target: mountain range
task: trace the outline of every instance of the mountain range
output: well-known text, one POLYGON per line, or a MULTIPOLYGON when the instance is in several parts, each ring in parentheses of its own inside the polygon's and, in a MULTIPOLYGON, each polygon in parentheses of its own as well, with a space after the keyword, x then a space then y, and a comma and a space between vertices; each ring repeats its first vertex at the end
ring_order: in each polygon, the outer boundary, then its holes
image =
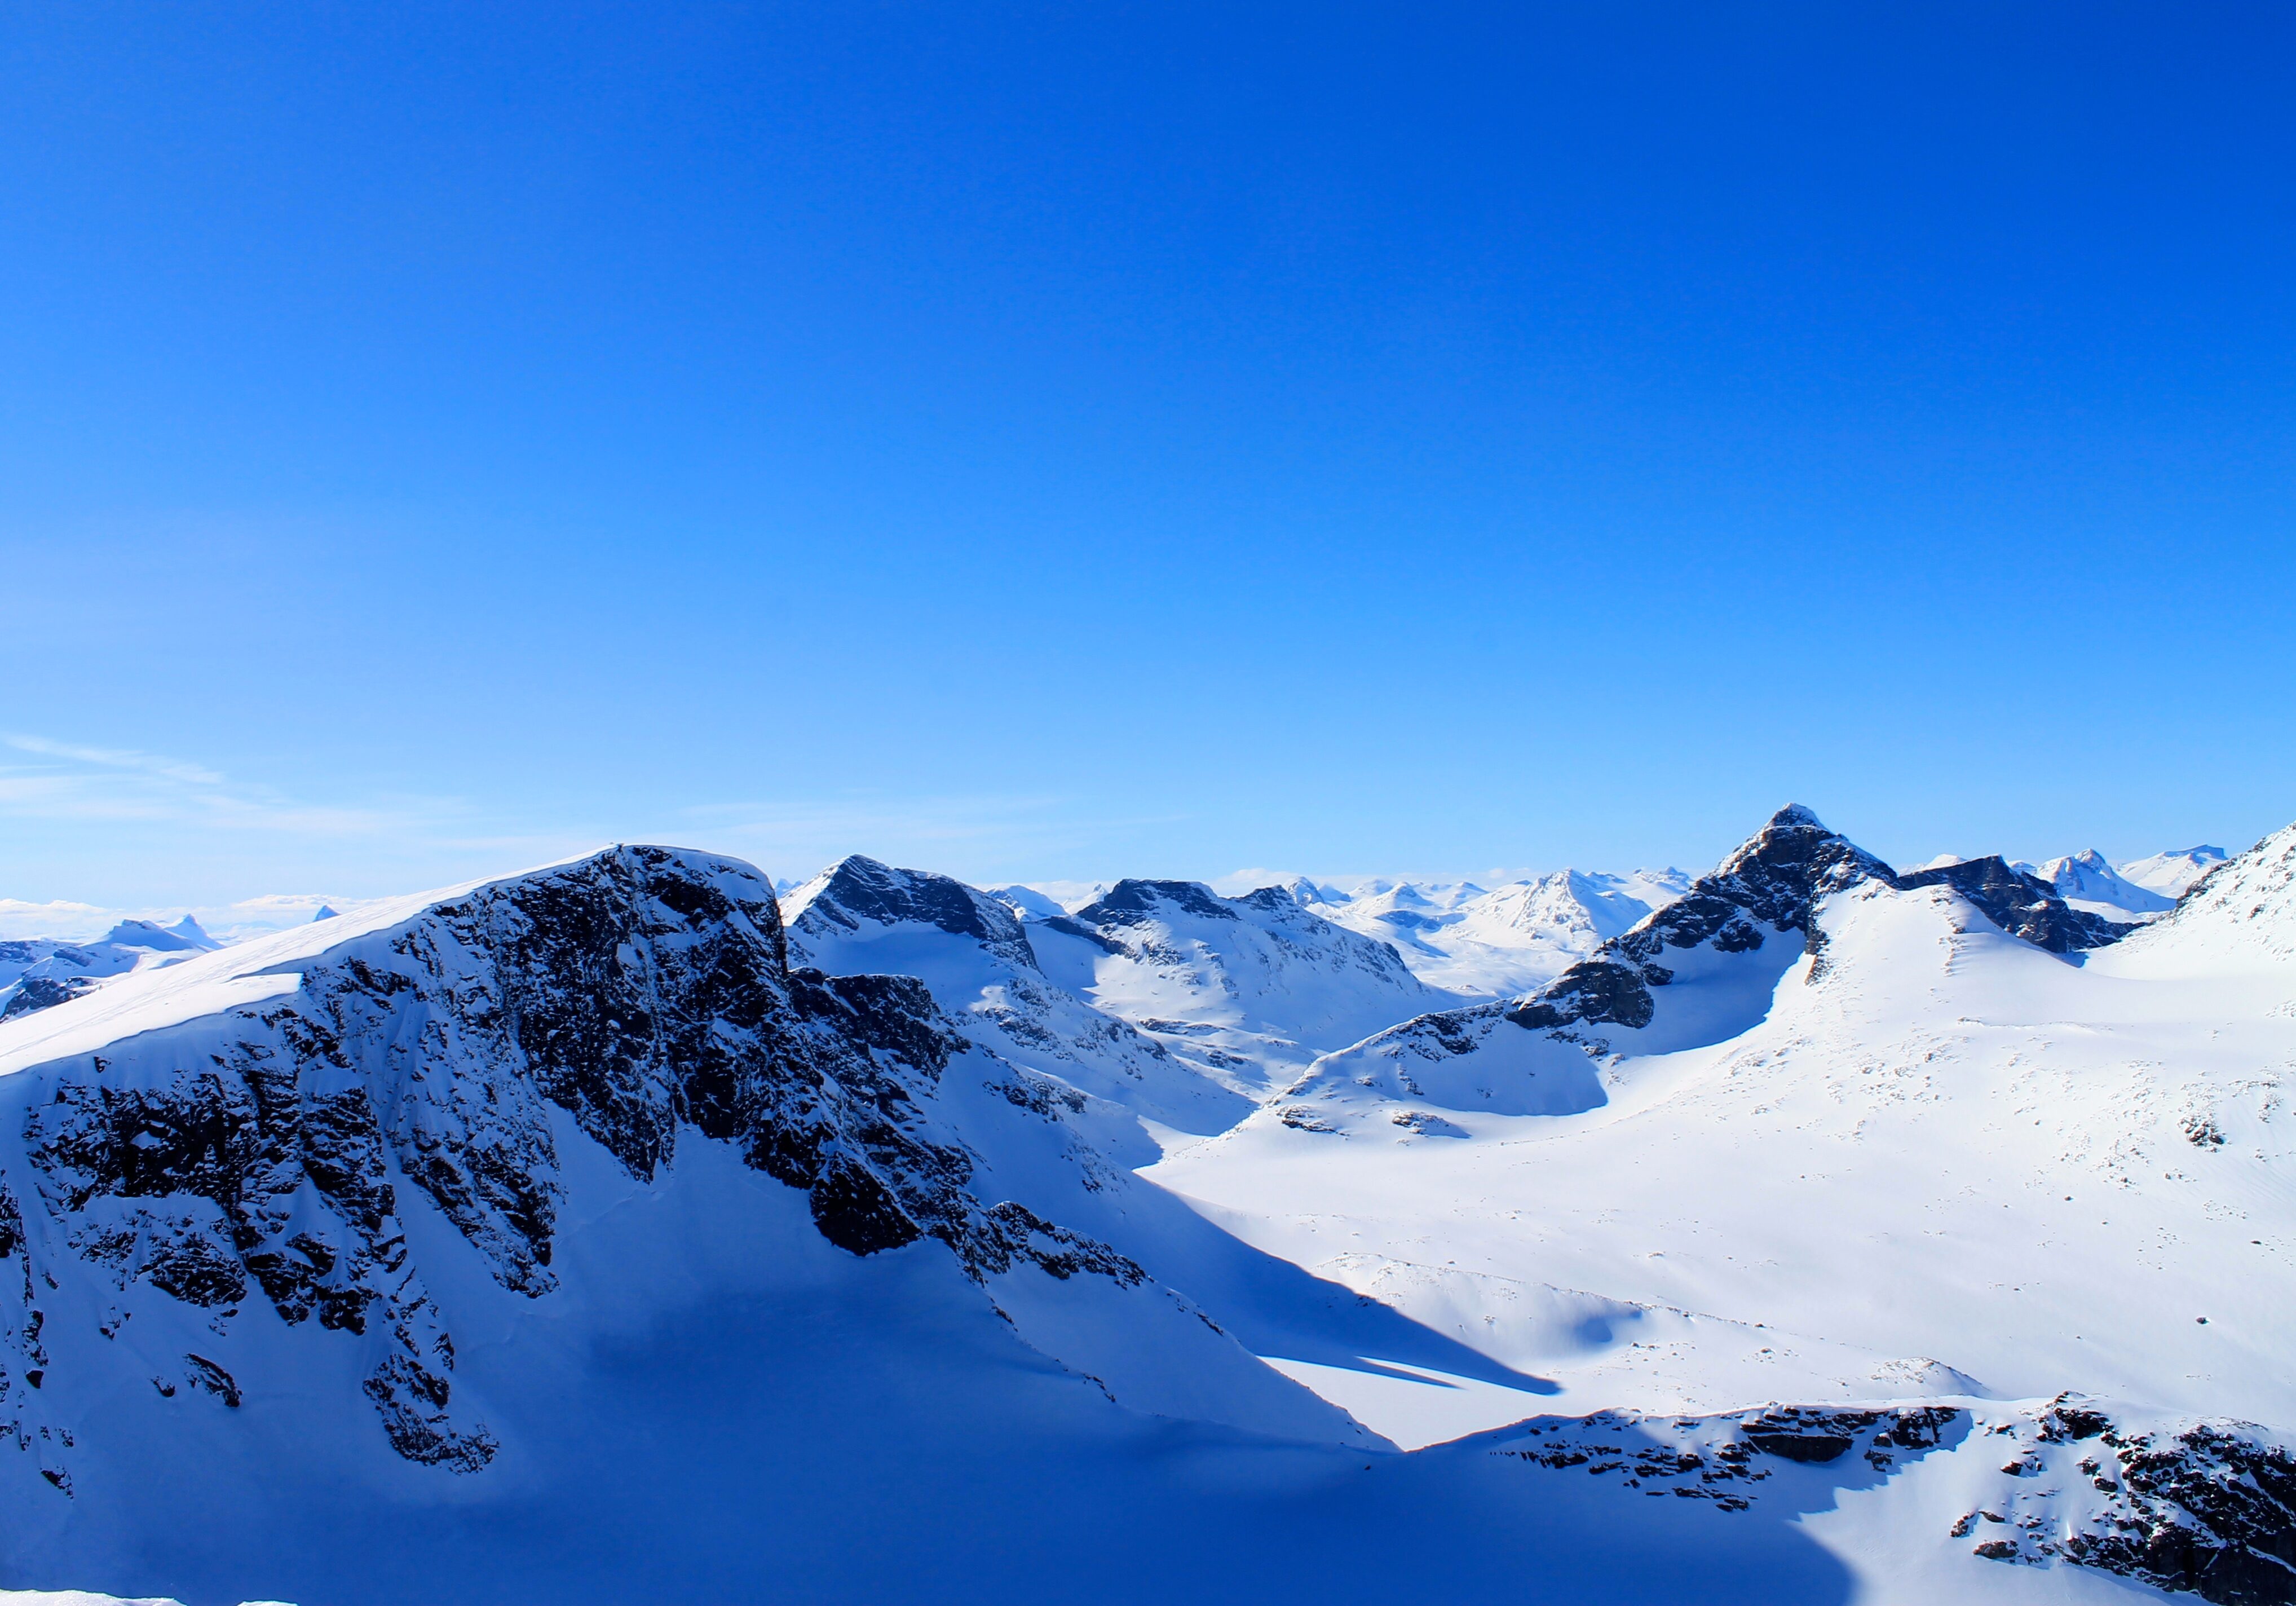
POLYGON ((1815 1602, 2296 1600, 2296 1398, 2285 1320, 2296 1220, 2285 1078, 2296 1061, 2296 825, 2235 857, 1958 859, 1902 873, 1790 807, 1704 875, 1562 873, 1505 885, 1288 882, 1226 897, 1189 881, 996 890, 854 856, 788 889, 722 855, 646 845, 392 901, 220 949, 156 927, 18 957, 0 1037, 0 1584, 190 1602, 787 1600, 1815 1602), (36 979, 65 995, 13 1010, 36 979))

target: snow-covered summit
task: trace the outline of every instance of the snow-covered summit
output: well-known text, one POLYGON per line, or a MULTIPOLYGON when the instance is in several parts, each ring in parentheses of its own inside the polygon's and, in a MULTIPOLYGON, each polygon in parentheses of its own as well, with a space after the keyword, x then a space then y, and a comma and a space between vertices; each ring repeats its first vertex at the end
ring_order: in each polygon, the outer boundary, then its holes
POLYGON ((2174 907, 2177 898, 2126 878, 2111 864, 2101 852, 2092 849, 2047 861, 2030 872, 2072 907, 2114 919, 2160 914, 2174 907))
MULTIPOLYGON (((145 971, 0 1029, 0 1501, 44 1518, 10 1526, 0 1565, 51 1576, 66 1561, 118 1575, 111 1535, 197 1527, 217 1555, 282 1554, 275 1528, 334 1529, 329 1502, 436 1504, 435 1477, 487 1478, 526 1502, 559 1485, 578 1446, 648 1397, 615 1356, 658 1329, 715 1337, 756 1321, 756 1300, 819 1299, 827 1288, 905 1315, 877 1337, 914 1367, 978 1316, 1006 1353, 984 1367, 1054 1372, 1136 1410, 1347 1448, 1385 1447, 1340 1412, 1272 1369, 1099 1233, 1178 1211, 1100 1156, 1094 1101, 975 1045, 912 978, 791 967, 772 885, 742 862, 684 849, 626 846, 558 866, 415 897, 145 971), (923 1245, 881 1276, 862 1266, 923 1245)), ((807 914, 849 936, 922 927, 996 947, 1009 935, 939 881, 849 864, 808 901, 807 914)), ((615 1476, 716 1498, 676 1441, 645 1430, 615 1476)))
POLYGON ((2118 873, 2124 880, 2173 900, 2179 897, 2195 882, 2228 857, 2222 848, 2203 844, 2183 849, 2168 851, 2119 864, 2118 873))
POLYGON ((1993 856, 1902 874, 1824 825, 1808 807, 1789 806, 1684 894, 1517 1000, 1435 1013, 1395 1027, 1319 1062, 1286 1095, 1305 1101, 1278 1114, 1330 1126, 1332 1117, 1300 1113, 1335 1102, 1374 1120, 1357 1089, 1371 1089, 1374 1101, 1423 1097, 1447 1108, 1483 1108, 1518 1114, 1560 1113, 1595 1107, 1603 1098, 1587 1056, 1667 1053, 1719 1043, 1751 1028, 1768 1014, 1779 980, 1808 952, 1813 979, 1825 971, 1827 934, 1817 913, 1826 899, 1868 885, 1896 893, 1945 888, 1999 930, 2055 955, 2110 944, 2130 929, 2070 908, 2045 886, 1993 856))
POLYGON ((2134 1587, 2272 1600, 2296 1546, 2296 1443, 2228 1417, 2296 1422, 2282 1329, 2292 1217, 2284 1071, 2296 1058, 2296 827, 2266 840, 2149 925, 2106 920, 1996 856, 1899 873, 1794 807, 1638 914, 1620 880, 1570 872, 1498 887, 1267 885, 1229 898, 1198 882, 1133 881, 1045 902, 857 857, 783 892, 739 860, 642 846, 340 915, 218 952, 181 952, 0 1029, 0 1581, 344 1602, 740 1598, 761 1576, 806 1599, 878 1599, 931 1578, 1023 1606, 1075 1595, 1143 1606, 1185 1588, 1265 1601, 1553 1600, 2103 1602, 2134 1587), (1477 921, 1589 946, 1505 1000, 1454 1008, 1380 931, 1454 941, 1477 921), (1269 1545, 1290 1532, 1353 1534, 1347 1545, 1269 1545))
MULTIPOLYGON (((1005 905, 946 875, 893 867, 863 856, 849 856, 784 896, 780 905, 791 938, 801 938, 801 946, 823 945, 833 940, 874 944, 891 938, 904 928, 919 927, 968 939, 986 950, 1027 963, 1033 960, 1019 921, 1005 905)), ((909 974, 896 963, 872 968, 909 974)))
POLYGON ((162 926, 152 921, 138 919, 121 921, 102 940, 108 944, 144 948, 156 952, 208 952, 222 946, 201 928, 196 918, 187 914, 171 926, 162 926))

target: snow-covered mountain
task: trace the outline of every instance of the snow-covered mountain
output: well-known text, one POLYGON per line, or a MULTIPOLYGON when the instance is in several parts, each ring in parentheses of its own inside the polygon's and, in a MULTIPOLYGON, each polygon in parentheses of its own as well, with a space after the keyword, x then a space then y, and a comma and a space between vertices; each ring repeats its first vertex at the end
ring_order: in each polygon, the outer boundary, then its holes
POLYGON ((2169 851, 2119 864, 2117 873, 2126 881, 2173 900, 2180 897, 2192 885, 2228 857, 2224 849, 2208 844, 2184 849, 2169 851))
POLYGON ((2121 876, 2098 850, 2091 849, 2030 867, 2029 873, 2049 887, 2070 906, 2112 919, 2125 920, 2164 913, 2175 906, 2176 896, 2163 894, 2121 876))
POLYGON ((132 971, 172 964, 220 946, 188 914, 168 927, 146 920, 122 920, 101 940, 82 944, 45 938, 0 941, 0 1020, 57 1004, 132 971))
MULTIPOLYGON (((2287 1601, 2296 1572, 2296 1401, 2282 1310, 2296 1237, 2284 1077, 2296 1061, 2296 826, 2265 842, 2149 923, 2104 919, 1995 856, 1899 873, 1794 807, 1634 919, 1595 877, 1548 888, 1582 912, 1592 945, 1517 995, 1476 1003, 1429 985, 1389 942, 1326 917, 1328 886, 1218 897, 1197 882, 1126 881, 1055 909, 857 857, 791 889, 716 855, 638 847, 381 905, 119 979, 0 1028, 0 1585, 310 1602, 810 1599, 1603 1602, 2287 1601)), ((1547 883, 1360 897, 1444 917, 1547 883)))

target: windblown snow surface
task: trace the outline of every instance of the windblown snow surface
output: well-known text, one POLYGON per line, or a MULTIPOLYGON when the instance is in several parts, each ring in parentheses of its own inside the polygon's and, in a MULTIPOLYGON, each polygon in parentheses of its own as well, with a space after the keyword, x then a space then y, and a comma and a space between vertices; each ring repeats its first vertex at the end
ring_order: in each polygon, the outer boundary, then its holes
POLYGON ((2149 924, 2106 917, 1994 857, 1902 874, 1790 808, 1710 874, 1671 888, 1515 993, 1439 987, 1391 944, 1283 888, 1224 899, 1196 882, 1125 881, 1050 911, 925 873, 849 859, 788 895, 738 860, 645 846, 405 900, 119 979, 0 1026, 1 1586, 188 1602, 1623 1602, 2296 1601, 2288 1071, 2296 1060, 2296 826, 2217 869, 2149 924))

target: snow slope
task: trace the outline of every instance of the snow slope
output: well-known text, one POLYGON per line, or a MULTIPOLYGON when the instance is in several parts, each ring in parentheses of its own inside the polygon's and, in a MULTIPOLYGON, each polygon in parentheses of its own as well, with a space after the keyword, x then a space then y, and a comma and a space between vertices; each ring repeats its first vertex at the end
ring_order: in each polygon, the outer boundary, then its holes
POLYGON ((2227 985, 2228 1003, 2251 997, 2270 997, 2284 986, 2282 968, 2296 957, 2296 825, 2266 838, 2250 851, 2213 869, 2186 889, 2173 917, 2135 937, 2120 958, 2129 974, 2222 979, 2227 985))
MULTIPOLYGON (((1563 1385, 1563 1401, 1659 1412, 1726 1408, 1773 1398, 1847 1401, 1951 1387, 2018 1397, 2071 1388, 2185 1410, 2296 1421, 2282 1312, 2296 1239, 2284 1074, 2296 1061, 2296 970, 2226 980, 2226 955, 2278 968, 2296 924, 2279 903, 2296 839, 2274 840, 2220 879, 2241 888, 2095 953, 2043 946, 2065 929, 1999 900, 1986 874, 1961 877, 2040 941, 2009 933, 1939 871, 1900 878, 1808 820, 1783 815, 1674 909, 1523 1004, 1431 1016, 1324 1060, 1267 1111, 1150 1172, 1258 1244, 1563 1385)), ((1402 1385, 1349 1402, 1365 1422, 1409 1440, 1417 1397, 1402 1385)))

